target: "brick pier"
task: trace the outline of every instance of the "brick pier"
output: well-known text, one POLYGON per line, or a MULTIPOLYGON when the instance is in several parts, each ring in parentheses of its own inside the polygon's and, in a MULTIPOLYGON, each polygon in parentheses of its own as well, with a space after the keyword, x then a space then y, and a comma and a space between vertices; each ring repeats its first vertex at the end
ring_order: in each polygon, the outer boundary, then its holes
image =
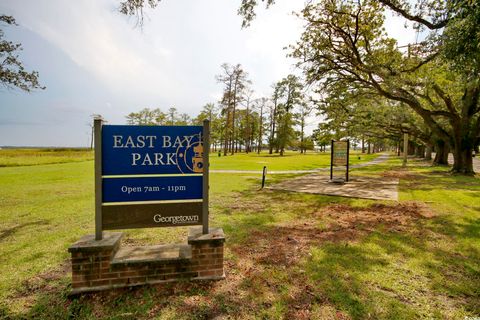
POLYGON ((124 233, 112 232, 105 232, 102 240, 96 242, 93 234, 85 236, 71 246, 68 250, 71 254, 72 270, 72 295, 87 292, 98 291, 131 286, 176 281, 181 279, 190 280, 219 280, 225 278, 223 267, 224 247, 225 238, 222 228, 211 228, 208 234, 203 235, 201 227, 194 227, 189 229, 188 244, 179 244, 133 247, 121 247, 120 243, 124 233))

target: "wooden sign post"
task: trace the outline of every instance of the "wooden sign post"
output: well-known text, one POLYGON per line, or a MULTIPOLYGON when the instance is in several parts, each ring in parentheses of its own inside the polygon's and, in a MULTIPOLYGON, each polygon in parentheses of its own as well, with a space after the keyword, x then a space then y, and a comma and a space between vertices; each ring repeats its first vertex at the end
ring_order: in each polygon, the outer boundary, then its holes
POLYGON ((105 125, 99 116, 94 120, 95 146, 95 235, 86 235, 69 247, 72 265, 72 295, 88 292, 140 285, 189 280, 219 280, 225 278, 223 264, 225 236, 222 228, 209 228, 209 141, 210 125, 207 119, 202 126, 143 126, 105 125), (121 247, 122 232, 103 232, 107 230, 176 226, 190 226, 187 243, 134 247, 121 247))
POLYGON ((203 192, 202 213, 203 228, 202 229, 203 234, 209 234, 209 172, 209 164, 210 142, 210 124, 209 120, 205 119, 203 123, 203 139, 202 143, 203 149, 203 165, 202 188, 203 192))
POLYGON ((95 208, 96 240, 101 240, 103 230, 200 225, 204 234, 208 234, 209 198, 209 120, 204 121, 203 126, 147 126, 103 125, 101 119, 94 119, 95 139, 95 208))
POLYGON ((94 143, 95 149, 94 154, 95 188, 95 240, 102 240, 103 236, 102 225, 102 130, 103 120, 100 116, 94 119, 94 143))
POLYGON ((262 176, 262 180, 261 189, 263 189, 265 185, 265 181, 267 172, 267 167, 265 166, 263 167, 262 176))

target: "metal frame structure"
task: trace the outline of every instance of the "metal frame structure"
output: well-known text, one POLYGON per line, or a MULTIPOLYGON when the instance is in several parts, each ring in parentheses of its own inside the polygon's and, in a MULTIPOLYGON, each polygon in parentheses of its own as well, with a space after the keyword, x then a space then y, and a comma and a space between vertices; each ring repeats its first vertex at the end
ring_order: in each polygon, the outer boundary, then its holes
MULTIPOLYGON (((336 142, 335 140, 331 140, 331 155, 330 174, 330 180, 333 180, 334 153, 335 143, 336 142)), ((349 154, 350 146, 350 142, 347 138, 346 143, 347 141, 347 149, 346 156, 347 154, 346 165, 346 171, 345 176, 346 174, 346 180, 344 181, 348 182, 349 180, 349 154)))

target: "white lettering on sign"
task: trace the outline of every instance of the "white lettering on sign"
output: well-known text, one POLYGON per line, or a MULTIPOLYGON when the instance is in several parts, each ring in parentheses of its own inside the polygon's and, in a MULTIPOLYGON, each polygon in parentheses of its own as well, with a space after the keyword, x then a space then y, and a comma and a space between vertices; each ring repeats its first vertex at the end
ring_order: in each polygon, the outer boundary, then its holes
POLYGON ((199 221, 199 216, 197 215, 183 216, 175 216, 163 217, 159 214, 155 214, 157 215, 154 215, 153 219, 155 223, 169 223, 173 224, 184 223, 194 223, 199 221))
MULTIPOLYGON (((153 135, 143 135, 133 136, 113 135, 113 148, 138 148, 138 149, 147 147, 150 148, 155 148, 155 142, 158 137, 153 135)), ((162 148, 174 148, 182 147, 190 148, 192 140, 194 136, 175 136, 174 138, 170 136, 162 136, 162 148)))
POLYGON ((114 148, 121 148, 121 142, 122 136, 117 135, 113 135, 114 142, 113 147, 114 148))
MULTIPOLYGON (((151 149, 155 147, 155 142, 158 137, 156 136, 146 136, 142 135, 134 136, 129 136, 125 137, 121 135, 113 135, 113 148, 120 148, 141 149, 146 147, 151 149)), ((184 147, 189 148, 192 142, 193 136, 176 136, 172 144, 172 136, 162 136, 162 148, 173 148, 184 147)))
POLYGON ((132 136, 128 136, 125 140, 122 135, 113 135, 113 148, 143 148, 147 146, 148 143, 148 148, 154 148, 154 142, 157 138, 157 136, 153 136, 151 135, 149 136, 139 135, 134 138, 132 136))
POLYGON ((163 136, 163 148, 171 147, 171 137, 169 136, 163 136))
POLYGON ((142 188, 140 187, 136 187, 122 186, 121 189, 122 192, 129 194, 138 192, 142 192, 142 188))
POLYGON ((134 166, 146 166, 173 165, 177 165, 176 158, 176 153, 164 153, 166 154, 159 153, 155 153, 151 154, 147 153, 143 154, 137 153, 131 153, 132 158, 131 165, 134 166), (166 159, 164 159, 165 157, 166 155, 166 159))
POLYGON ((183 136, 183 138, 180 136, 176 136, 174 140, 174 142, 172 145, 172 137, 170 136, 163 136, 163 142, 162 147, 165 148, 172 148, 185 147, 187 148, 191 146, 191 142, 193 138, 193 136, 183 136))
POLYGON ((176 156, 176 154, 172 153, 167 153, 167 165, 175 165, 177 164, 175 158, 174 160, 174 156, 176 156))
POLYGON ((136 166, 137 165, 137 161, 141 158, 141 155, 138 153, 132 153, 132 166, 136 166))
POLYGON ((151 186, 135 187, 125 186, 125 185, 121 187, 121 191, 128 194, 133 193, 141 192, 145 193, 152 192, 160 192, 165 190, 169 192, 174 192, 174 193, 187 191, 187 187, 184 185, 177 185, 157 186, 151 186))

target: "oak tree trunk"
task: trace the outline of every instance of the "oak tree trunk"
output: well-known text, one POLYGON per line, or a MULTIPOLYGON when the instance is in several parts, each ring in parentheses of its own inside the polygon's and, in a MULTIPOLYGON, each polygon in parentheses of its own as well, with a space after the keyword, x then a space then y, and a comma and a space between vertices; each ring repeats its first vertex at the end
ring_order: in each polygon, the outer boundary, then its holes
POLYGON ((431 145, 427 145, 426 147, 425 156, 425 160, 432 160, 432 149, 433 149, 431 145))
POLYGON ((435 150, 436 152, 435 157, 433 163, 435 165, 448 165, 448 160, 449 148, 447 144, 443 141, 442 140, 438 140, 435 144, 435 150))

